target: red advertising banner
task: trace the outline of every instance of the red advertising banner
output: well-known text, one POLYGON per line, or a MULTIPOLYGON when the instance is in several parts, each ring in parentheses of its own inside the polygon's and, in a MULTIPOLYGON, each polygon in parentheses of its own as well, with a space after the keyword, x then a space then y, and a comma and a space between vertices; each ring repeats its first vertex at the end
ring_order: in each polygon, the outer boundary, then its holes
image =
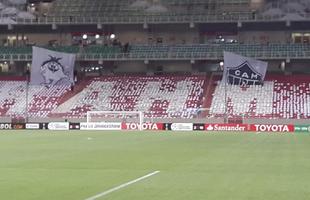
POLYGON ((250 131, 261 132, 294 132, 294 125, 280 125, 264 124, 254 124, 250 125, 250 131))
POLYGON ((205 130, 208 131, 235 131, 239 132, 248 131, 248 125, 246 124, 205 124, 205 130))
MULTIPOLYGON (((163 130, 164 128, 163 124, 161 123, 142 123, 142 130, 163 130)), ((140 130, 140 123, 122 123, 122 130, 140 130)))

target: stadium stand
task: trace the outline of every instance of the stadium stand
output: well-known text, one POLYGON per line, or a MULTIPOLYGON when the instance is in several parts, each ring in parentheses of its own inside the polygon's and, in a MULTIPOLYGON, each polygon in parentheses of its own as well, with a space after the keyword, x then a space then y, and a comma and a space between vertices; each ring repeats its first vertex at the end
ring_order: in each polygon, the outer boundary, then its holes
MULTIPOLYGON (((71 118, 78 118, 85 117, 86 112, 92 110, 128 111, 139 110, 146 113, 146 117, 153 118, 192 118, 196 116, 202 106, 203 101, 202 98, 205 91, 208 86, 204 76, 164 76, 120 75, 108 77, 93 78, 81 84, 82 89, 72 93, 69 87, 61 86, 55 86, 51 88, 47 88, 43 86, 30 86, 29 91, 28 104, 28 111, 29 117, 43 117, 53 116, 71 118)), ((259 85, 247 86, 227 85, 227 94, 228 96, 227 107, 228 116, 232 117, 241 116, 247 118, 266 118, 275 119, 279 118, 290 119, 306 119, 310 118, 310 80, 308 76, 301 75, 297 76, 289 76, 269 75, 263 86, 259 85)), ((20 80, 0 81, 1 103, 1 116, 19 116, 25 114, 26 108, 26 82, 20 80)), ((225 113, 225 99, 223 98, 225 91, 225 84, 220 84, 215 88, 210 109, 209 116, 218 117, 222 117, 225 113)))
POLYGON ((206 18, 210 20, 229 20, 241 18, 248 19, 252 19, 252 13, 249 7, 249 0, 240 0, 228 1, 224 0, 218 1, 211 0, 203 1, 199 0, 191 1, 186 0, 176 1, 175 0, 167 1, 129 0, 123 0, 115 2, 110 0, 106 1, 98 1, 100 0, 93 1, 89 0, 85 1, 65 0, 64 1, 56 0, 48 11, 47 16, 49 18, 61 18, 61 21, 66 21, 74 23, 80 20, 91 21, 96 21, 100 18, 100 21, 122 21, 126 23, 135 22, 152 21, 158 21, 166 22, 173 21, 187 21, 191 19, 198 20, 202 20, 206 18))
POLYGON ((2 0, 0 3, 0 24, 15 24, 17 23, 17 19, 21 18, 24 19, 31 19, 29 20, 35 19, 35 15, 33 13, 29 12, 25 9, 26 7, 26 3, 28 3, 24 0, 2 0))
MULTIPOLYGON (((90 79, 87 86, 80 92, 72 94, 68 86, 54 86, 50 88, 43 86, 30 86, 28 96, 28 117, 43 118, 50 116, 73 118, 85 117, 87 111, 94 110, 127 111, 138 110, 146 113, 146 117, 161 118, 169 117, 174 118, 192 118, 196 116, 202 103, 202 99, 205 76, 139 76, 114 76, 90 79), (65 96, 70 94, 71 98, 65 96)), ((15 117, 24 115, 26 111, 26 81, 2 81, 0 91, 2 95, 0 101, 2 105, 1 110, 1 116, 11 116, 15 117)))
POLYGON ((261 16, 265 18, 281 19, 290 20, 304 20, 309 17, 309 10, 310 4, 309 6, 309 1, 305 0, 287 1, 289 0, 280 0, 278 1, 268 2, 260 12, 261 16))
MULTIPOLYGON (((310 81, 309 76, 303 75, 286 76, 272 75, 268 77, 263 86, 259 85, 246 86, 228 85, 226 86, 226 90, 228 98, 227 103, 227 115, 230 117, 236 117, 241 116, 247 118, 262 118, 279 119, 277 118, 286 119, 306 119, 310 118, 310 87, 309 83, 310 81)), ((225 84, 219 84, 216 88, 213 97, 212 103, 210 109, 210 115, 215 116, 221 116, 225 115, 225 100, 223 97, 225 94, 225 84)))
POLYGON ((59 105, 59 101, 61 97, 70 91, 70 86, 56 86, 49 88, 44 87, 46 86, 29 86, 29 89, 25 80, 4 80, 0 82, 0 91, 1 95, 0 100, 0 104, 1 116, 9 116, 13 118, 24 117, 27 115, 27 117, 42 118, 47 117, 49 113, 53 110, 59 105))
POLYGON ((169 117, 173 118, 177 117, 182 118, 192 118, 197 115, 198 109, 202 103, 202 98, 204 82, 204 76, 111 76, 113 77, 93 78, 83 91, 79 93, 61 105, 52 113, 63 113, 62 116, 71 117, 85 117, 85 112, 92 110, 123 111, 131 111, 135 110, 144 112, 146 117, 153 118, 164 118, 169 117))
POLYGON ((47 88, 42 86, 27 86, 26 80, 1 80, 1 95, 0 116, 23 116, 43 118, 49 117, 74 118, 83 118, 88 110, 141 110, 150 118, 191 118, 204 116, 197 112, 203 109, 209 110, 209 117, 222 117, 225 113, 225 103, 223 97, 224 85, 214 86, 212 77, 221 70, 223 59, 223 52, 227 51, 249 57, 268 61, 270 65, 267 79, 263 86, 228 86, 227 112, 230 117, 302 119, 309 119, 309 81, 307 76, 297 75, 301 72, 308 71, 310 52, 310 35, 308 30, 310 6, 309 1, 305 0, 290 1, 286 0, 269 1, 237 0, 138 0, 57 0, 30 4, 23 0, 2 0, 0 6, 0 19, 4 33, 1 34, 0 57, 0 67, 1 75, 16 75, 25 76, 32 59, 32 46, 37 46, 57 51, 76 54, 77 58, 75 69, 85 80, 79 79, 73 92, 69 86, 47 88), (284 78, 280 75, 271 75, 271 70, 275 74, 293 74, 284 78), (142 74, 126 75, 116 75, 121 72, 142 74), (175 72, 187 72, 187 75, 174 75, 175 72), (154 76, 144 74, 157 74, 156 73, 169 75, 154 76))

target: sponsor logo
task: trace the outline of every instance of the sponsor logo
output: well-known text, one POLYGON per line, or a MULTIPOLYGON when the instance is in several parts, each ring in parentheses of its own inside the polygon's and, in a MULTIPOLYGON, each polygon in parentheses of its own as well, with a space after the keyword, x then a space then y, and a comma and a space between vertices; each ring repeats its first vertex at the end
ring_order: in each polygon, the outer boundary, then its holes
POLYGON ((12 124, 8 123, 0 123, 0 129, 6 129, 7 130, 12 129, 12 124))
POLYGON ((250 64, 248 61, 246 61, 239 66, 235 68, 232 68, 228 70, 228 81, 230 84, 241 85, 251 85, 260 84, 262 81, 262 75, 257 72, 250 64))
POLYGON ((193 131, 193 123, 172 123, 171 126, 171 130, 174 131, 193 131))
POLYGON ((70 123, 69 125, 69 129, 72 130, 79 130, 80 128, 80 124, 78 123, 70 123))
POLYGON ((251 131, 262 132, 294 132, 294 125, 269 125, 265 124, 267 125, 261 124, 262 125, 254 124, 256 125, 251 125, 250 128, 251 131))
POLYGON ((25 124, 12 124, 12 129, 25 129, 25 124))
POLYGON ((140 128, 143 130, 163 130, 163 124, 157 123, 143 123, 142 122, 142 127, 140 127, 141 125, 138 123, 122 123, 122 129, 125 130, 140 130, 140 128))
POLYGON ((40 129, 40 124, 36 123, 27 123, 25 127, 27 129, 40 129))
POLYGON ((295 125, 295 132, 304 132, 305 133, 310 132, 310 125, 295 125))
POLYGON ((52 123, 48 123, 48 129, 51 130, 69 130, 69 122, 50 122, 52 123))
POLYGON ((205 125, 203 124, 194 124, 193 126, 193 130, 198 131, 204 131, 205 129, 205 125))
POLYGON ((244 124, 205 124, 205 130, 208 131, 240 131, 238 132, 243 131, 247 131, 248 129, 248 125, 244 124))
POLYGON ((42 64, 40 70, 41 68, 41 74, 44 79, 44 82, 45 86, 51 86, 55 85, 59 82, 64 79, 68 80, 68 82, 70 82, 70 78, 65 72, 65 67, 61 64, 60 60, 64 59, 61 57, 56 57, 49 55, 49 59, 45 60, 42 64))
POLYGON ((122 124, 120 123, 112 123, 114 122, 109 123, 105 123, 97 122, 99 123, 93 122, 89 123, 80 123, 80 130, 121 130, 122 128, 122 124))

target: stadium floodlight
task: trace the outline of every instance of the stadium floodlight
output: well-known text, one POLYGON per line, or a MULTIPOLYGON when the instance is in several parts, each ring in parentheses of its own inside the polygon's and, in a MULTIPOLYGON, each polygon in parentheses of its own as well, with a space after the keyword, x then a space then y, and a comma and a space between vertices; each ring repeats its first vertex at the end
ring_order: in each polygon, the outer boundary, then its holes
POLYGON ((100 122, 121 122, 126 123, 128 122, 137 124, 139 128, 139 130, 143 130, 144 117, 144 113, 140 111, 88 111, 87 114, 87 123, 100 122))
POLYGON ((97 33, 95 36, 95 39, 99 39, 100 37, 99 33, 98 35, 97 33))
POLYGON ((223 71, 224 69, 224 62, 222 60, 219 64, 220 70, 223 71))
POLYGON ((115 39, 116 35, 115 34, 111 34, 110 37, 110 39, 115 39))
POLYGON ((82 38, 85 40, 88 38, 87 34, 83 34, 82 38))

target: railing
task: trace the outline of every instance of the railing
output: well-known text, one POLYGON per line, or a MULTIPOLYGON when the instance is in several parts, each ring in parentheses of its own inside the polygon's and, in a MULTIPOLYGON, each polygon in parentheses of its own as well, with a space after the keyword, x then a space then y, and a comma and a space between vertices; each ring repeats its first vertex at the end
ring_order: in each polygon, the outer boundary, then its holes
MULTIPOLYGON (((310 45, 284 44, 257 45, 243 44, 229 44, 225 45, 207 44, 202 44, 200 45, 183 45, 169 46, 167 45, 162 48, 164 46, 132 46, 132 50, 127 53, 116 52, 110 51, 112 52, 107 51, 107 47, 103 47, 102 52, 100 49, 93 52, 91 50, 83 51, 77 54, 78 60, 85 61, 97 61, 102 60, 111 61, 142 60, 140 61, 149 60, 219 60, 223 59, 223 51, 229 51, 249 57, 260 59, 310 59, 310 45)), ((6 49, 6 50, 0 48, 0 59, 2 61, 28 61, 32 60, 31 50, 25 53, 14 53, 14 50, 6 49)))
MULTIPOLYGON (((154 24, 177 23, 216 23, 225 22, 229 23, 238 22, 244 22, 275 21, 281 21, 285 22, 286 20, 280 17, 276 17, 260 16, 258 15, 254 17, 252 13, 248 12, 241 13, 231 13, 215 15, 183 15, 179 14, 173 15, 174 14, 165 15, 167 14, 157 15, 136 15, 113 16, 91 17, 64 16, 60 16, 54 17, 51 16, 47 17, 40 17, 36 19, 16 19, 17 24, 37 25, 48 24, 142 24, 147 23, 154 24)), ((306 19, 302 20, 297 21, 310 21, 310 15, 308 14, 303 16, 306 19)))

